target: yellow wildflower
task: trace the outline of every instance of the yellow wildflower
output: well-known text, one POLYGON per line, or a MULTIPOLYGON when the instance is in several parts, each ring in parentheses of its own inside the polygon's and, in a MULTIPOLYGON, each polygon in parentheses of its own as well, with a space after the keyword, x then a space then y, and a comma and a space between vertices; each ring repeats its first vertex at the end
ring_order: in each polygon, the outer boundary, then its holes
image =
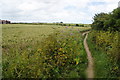
POLYGON ((76 64, 80 63, 78 62, 77 60, 76 64))
POLYGON ((59 51, 62 51, 62 48, 59 48, 59 51))
POLYGON ((36 51, 41 51, 43 49, 40 48, 36 51))

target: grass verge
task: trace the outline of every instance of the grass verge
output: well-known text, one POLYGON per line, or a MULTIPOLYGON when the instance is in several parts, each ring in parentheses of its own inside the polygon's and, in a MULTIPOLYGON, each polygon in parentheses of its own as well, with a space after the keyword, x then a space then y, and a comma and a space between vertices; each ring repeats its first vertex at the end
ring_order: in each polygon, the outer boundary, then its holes
POLYGON ((94 67, 95 73, 95 78, 115 78, 116 76, 117 75, 113 75, 115 74, 111 72, 113 71, 111 71, 113 67, 113 65, 110 61, 110 59, 108 55, 103 51, 99 50, 96 46, 91 40, 91 38, 89 34, 88 37, 87 41, 91 52, 94 59, 94 65, 95 69, 94 67))

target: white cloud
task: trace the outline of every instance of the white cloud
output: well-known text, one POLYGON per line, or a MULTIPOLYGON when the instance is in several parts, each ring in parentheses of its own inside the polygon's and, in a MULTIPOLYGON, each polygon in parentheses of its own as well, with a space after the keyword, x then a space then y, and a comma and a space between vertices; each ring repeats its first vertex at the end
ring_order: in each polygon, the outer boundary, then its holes
POLYGON ((2 19, 8 19, 14 21, 19 21, 40 22, 54 22, 61 21, 65 22, 86 23, 91 23, 92 19, 92 18, 94 15, 94 14, 102 12, 110 12, 118 6, 118 2, 119 0, 87 0, 5 0, 1 1, 0 5, 2 9, 2 19), (94 4, 96 1, 99 4, 99 2, 104 2, 99 5, 95 5, 94 4))

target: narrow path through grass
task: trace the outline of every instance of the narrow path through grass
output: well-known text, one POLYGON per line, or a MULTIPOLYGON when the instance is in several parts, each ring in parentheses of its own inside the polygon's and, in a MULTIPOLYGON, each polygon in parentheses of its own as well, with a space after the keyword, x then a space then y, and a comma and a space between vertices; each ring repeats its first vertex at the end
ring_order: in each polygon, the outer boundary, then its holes
POLYGON ((83 36, 86 35, 84 39, 84 47, 87 54, 88 63, 88 67, 86 71, 87 75, 87 78, 94 78, 94 60, 93 59, 90 51, 86 40, 88 36, 89 30, 88 32, 84 32, 83 35, 83 36))

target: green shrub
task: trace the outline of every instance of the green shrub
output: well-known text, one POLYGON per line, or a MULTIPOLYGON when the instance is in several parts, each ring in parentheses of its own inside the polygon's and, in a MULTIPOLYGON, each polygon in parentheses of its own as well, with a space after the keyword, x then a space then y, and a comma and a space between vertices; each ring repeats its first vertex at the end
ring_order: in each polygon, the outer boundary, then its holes
POLYGON ((105 13, 100 13, 95 15, 93 19, 94 19, 93 23, 92 24, 92 28, 95 30, 100 30, 109 31, 107 30, 116 31, 120 31, 120 8, 117 8, 115 9, 110 13, 109 14, 105 13))

